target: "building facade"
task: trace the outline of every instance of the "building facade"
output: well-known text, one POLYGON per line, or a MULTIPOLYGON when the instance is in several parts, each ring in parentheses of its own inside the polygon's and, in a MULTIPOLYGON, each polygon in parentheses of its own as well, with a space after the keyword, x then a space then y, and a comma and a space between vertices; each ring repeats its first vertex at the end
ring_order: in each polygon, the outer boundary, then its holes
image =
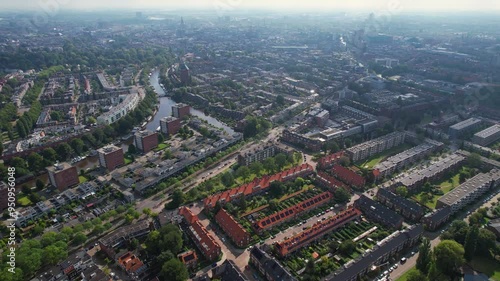
POLYGON ((134 141, 135 145, 138 149, 144 153, 146 153, 150 151, 158 146, 158 134, 155 132, 153 132, 145 130, 146 131, 141 131, 136 133, 134 137, 134 141))
POLYGON ((47 168, 50 183, 55 187, 61 192, 72 186, 79 184, 79 180, 76 166, 72 166, 68 163, 64 162, 62 163, 56 164, 47 168))
POLYGON ((165 134, 166 135, 174 135, 178 132, 181 127, 181 120, 178 118, 171 116, 167 116, 169 117, 165 117, 160 120, 160 127, 161 133, 165 134))
POLYGON ((104 168, 109 171, 112 171, 118 167, 122 166, 125 164, 124 160, 124 156, 123 149, 117 147, 113 145, 111 145, 98 149, 99 159, 100 166, 104 168))
POLYGON ((174 117, 181 119, 185 116, 189 115, 190 113, 190 106, 186 104, 180 103, 177 104, 172 106, 172 113, 174 117))

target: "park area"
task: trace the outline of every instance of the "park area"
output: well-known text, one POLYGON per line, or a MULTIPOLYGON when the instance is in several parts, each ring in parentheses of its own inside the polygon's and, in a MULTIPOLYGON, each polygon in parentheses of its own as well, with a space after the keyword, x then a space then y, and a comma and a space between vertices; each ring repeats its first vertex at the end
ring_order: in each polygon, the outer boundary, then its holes
POLYGON ((436 208, 437 200, 442 196, 446 194, 456 187, 460 185, 460 172, 459 172, 434 185, 430 185, 424 186, 423 191, 413 196, 413 199, 420 203, 420 204, 424 205, 430 209, 434 210, 436 208))

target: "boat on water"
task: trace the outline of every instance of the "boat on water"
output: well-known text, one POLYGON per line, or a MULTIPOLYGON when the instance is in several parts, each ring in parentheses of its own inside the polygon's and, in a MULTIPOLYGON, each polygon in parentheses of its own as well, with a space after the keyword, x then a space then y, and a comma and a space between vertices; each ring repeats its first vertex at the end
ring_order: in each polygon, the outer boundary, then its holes
POLYGON ((154 116, 150 116, 147 118, 147 122, 151 121, 151 120, 153 117, 154 116))
POLYGON ((161 126, 158 126, 156 130, 156 132, 160 132, 161 126))
POLYGON ((147 124, 147 122, 143 122, 145 123, 142 123, 141 128, 142 130, 147 124))

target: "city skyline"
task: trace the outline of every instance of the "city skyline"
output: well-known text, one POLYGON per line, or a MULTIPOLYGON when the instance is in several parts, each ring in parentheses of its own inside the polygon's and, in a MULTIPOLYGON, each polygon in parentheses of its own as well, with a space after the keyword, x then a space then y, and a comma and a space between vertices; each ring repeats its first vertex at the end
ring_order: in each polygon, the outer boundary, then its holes
POLYGON ((59 10, 71 10, 76 9, 80 10, 133 9, 151 9, 155 8, 164 9, 194 8, 199 9, 221 9, 225 10, 254 9, 287 10, 298 10, 302 9, 315 10, 319 9, 323 10, 365 10, 378 11, 382 10, 415 11, 500 11, 500 5, 497 1, 489 0, 476 1, 470 0, 460 0, 456 1, 446 0, 437 2, 429 0, 418 1, 398 0, 375 0, 368 3, 362 0, 344 1, 335 1, 313 0, 309 1, 297 0, 277 0, 272 2, 261 0, 248 1, 246 0, 187 0, 182 2, 169 0, 148 0, 144 1, 130 0, 119 1, 117 0, 99 1, 93 0, 83 2, 67 0, 58 1, 26 0, 16 1, 0 0, 0 6, 5 10, 47 10, 55 12, 59 10))

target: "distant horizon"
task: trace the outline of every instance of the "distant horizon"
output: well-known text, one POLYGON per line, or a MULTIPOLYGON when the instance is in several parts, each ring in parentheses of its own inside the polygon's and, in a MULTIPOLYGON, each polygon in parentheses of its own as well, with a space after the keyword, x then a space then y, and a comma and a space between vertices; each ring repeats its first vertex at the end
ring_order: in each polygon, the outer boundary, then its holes
POLYGON ((233 12, 251 10, 292 12, 297 11, 303 11, 312 12, 317 11, 326 12, 361 11, 365 12, 384 13, 428 12, 500 12, 500 1, 494 0, 444 0, 440 1, 426 0, 415 1, 409 0, 373 0, 368 2, 364 0, 339 1, 331 0, 251 0, 185 0, 181 1, 165 0, 125 0, 121 1, 117 0, 100 1, 94 0, 81 1, 75 0, 54 0, 50 1, 40 0, 0 0, 0 6, 3 12, 24 12, 40 11, 48 13, 56 13, 60 11, 79 11, 94 12, 110 10, 132 10, 136 11, 159 10, 202 10, 220 12, 233 12))

